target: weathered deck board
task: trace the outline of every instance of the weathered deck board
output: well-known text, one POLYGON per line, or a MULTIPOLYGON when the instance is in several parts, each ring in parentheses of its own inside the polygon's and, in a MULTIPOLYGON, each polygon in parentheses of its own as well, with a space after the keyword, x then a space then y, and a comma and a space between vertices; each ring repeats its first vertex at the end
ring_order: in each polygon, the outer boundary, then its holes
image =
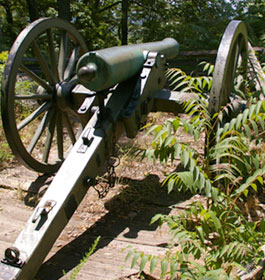
MULTIPOLYGON (((35 279, 44 280, 70 279, 69 278, 73 270, 80 262, 98 236, 102 237, 95 252, 83 266, 76 279, 82 280, 121 279, 133 274, 137 273, 137 267, 131 269, 129 262, 125 264, 125 257, 129 251, 121 251, 130 245, 132 247, 150 254, 163 255, 166 250, 162 245, 170 240, 165 232, 153 225, 149 225, 150 219, 157 213, 169 213, 170 210, 168 206, 163 207, 155 206, 151 204, 141 209, 135 209, 127 213, 119 204, 119 194, 109 201, 107 197, 103 202, 98 200, 94 190, 90 190, 87 195, 67 226, 57 240, 38 273, 35 279), (99 203, 104 204, 109 204, 108 210, 105 214, 96 208, 99 203), (93 217, 94 211, 100 217, 93 223, 93 217), (66 275, 62 272, 65 271, 66 275)), ((12 180, 9 181, 5 180, 0 189, 0 254, 2 255, 5 249, 12 245, 25 223, 32 213, 33 208, 28 206, 28 197, 24 202, 18 199, 19 186, 24 186, 23 189, 30 188, 31 193, 33 188, 42 189, 46 182, 38 177, 31 182, 26 182, 18 183, 20 177, 16 177, 15 183, 15 187, 11 185, 12 180), (38 186, 36 181, 42 182, 42 186, 38 186)), ((28 176, 31 180, 34 177, 28 176)), ((8 175, 10 180, 11 174, 8 175)))
MULTIPOLYGON (((139 213, 132 221, 125 221, 117 218, 116 225, 111 218, 101 221, 70 242, 58 251, 45 262, 38 275, 38 279, 43 280, 49 275, 54 275, 48 279, 63 279, 62 271, 64 270, 71 274, 72 269, 77 265, 88 250, 97 236, 101 236, 101 240, 98 246, 98 250, 92 255, 82 268, 82 272, 77 279, 118 279, 136 273, 138 269, 130 269, 130 265, 124 261, 128 251, 121 251, 129 246, 129 245, 148 254, 156 254, 160 255, 166 252, 165 248, 159 246, 169 239, 159 229, 159 234, 154 226, 150 231, 144 230, 142 231, 139 227, 138 220, 143 220, 143 213, 139 213)), ((142 228, 146 228, 149 222, 147 219, 147 223, 142 228)), ((75 218, 74 216, 71 222, 74 223, 75 218)), ((52 251, 56 251, 56 244, 52 251)), ((55 243, 60 243, 60 239, 55 243)), ((71 228, 71 224, 67 225, 71 228)))

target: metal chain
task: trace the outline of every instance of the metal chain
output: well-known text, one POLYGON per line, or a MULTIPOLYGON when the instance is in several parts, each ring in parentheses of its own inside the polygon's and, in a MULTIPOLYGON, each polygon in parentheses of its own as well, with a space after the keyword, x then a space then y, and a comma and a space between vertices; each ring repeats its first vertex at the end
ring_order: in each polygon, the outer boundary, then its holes
POLYGON ((113 163, 113 159, 118 159, 114 157, 111 157, 108 162, 107 166, 107 170, 105 176, 96 178, 96 184, 92 186, 98 194, 99 198, 103 198, 106 196, 110 189, 114 187, 116 182, 116 177, 115 166, 116 168, 119 164, 119 159, 117 162, 113 163))
MULTIPOLYGON (((111 188, 115 187, 116 177, 115 168, 119 165, 120 161, 119 157, 115 157, 116 131, 116 125, 113 119, 112 120, 112 116, 111 112, 107 112, 108 117, 110 117, 112 124, 113 128, 113 132, 111 142, 111 150, 110 148, 107 139, 105 139, 105 155, 107 159, 106 175, 102 177, 98 177, 96 180, 97 184, 96 184, 92 187, 97 191, 99 199, 100 198, 104 198, 107 194, 111 188)), ((105 113, 106 115, 106 110, 105 113)))

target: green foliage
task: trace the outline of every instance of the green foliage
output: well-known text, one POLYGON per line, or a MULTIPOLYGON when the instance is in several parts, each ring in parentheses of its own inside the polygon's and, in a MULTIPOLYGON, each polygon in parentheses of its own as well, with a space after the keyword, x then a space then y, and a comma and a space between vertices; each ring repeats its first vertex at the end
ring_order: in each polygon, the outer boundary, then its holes
POLYGON ((264 18, 265 14, 265 5, 264 1, 260 0, 254 0, 248 1, 244 0, 242 4, 241 10, 245 9, 244 13, 243 10, 240 18, 246 22, 248 26, 248 31, 252 45, 259 46, 264 46, 265 38, 264 22, 263 22, 262 18, 264 18))
MULTIPOLYGON (((4 137, 4 134, 2 126, 2 122, 0 122, 0 169, 4 162, 7 162, 13 158, 13 157, 4 137)), ((4 70, 5 64, 7 60, 8 56, 8 52, 1 52, 0 55, 0 80, 2 79, 2 75, 4 70)), ((1 95, 0 97, 0 102, 1 100, 1 95)), ((1 88, 1 84, 0 86, 1 88)), ((0 110, 1 112, 1 108, 0 110)))
POLYGON ((193 50, 210 49, 217 49, 220 39, 225 27, 230 20, 237 15, 237 10, 232 8, 229 2, 223 0, 219 1, 212 0, 208 1, 199 0, 195 1, 190 0, 182 1, 176 1, 170 0, 166 1, 160 0, 153 1, 151 6, 149 0, 143 0, 139 1, 131 1, 130 10, 131 11, 129 20, 130 24, 129 29, 129 36, 133 42, 145 41, 160 40, 166 37, 172 37, 177 39, 183 49, 193 50))
MULTIPOLYGON (((8 163, 9 161, 13 159, 13 156, 6 141, 2 125, 2 122, 0 122, 0 168, 3 167, 4 163, 8 163)), ((37 84, 26 78, 21 77, 17 78, 19 79, 16 84, 16 92, 19 92, 20 94, 27 95, 35 93, 36 88, 37 84)), ((15 101, 17 102, 16 111, 16 115, 18 120, 23 119, 29 115, 32 109, 32 108, 29 107, 29 103, 26 101, 23 102, 19 101, 15 101)), ((8 58, 8 53, 9 52, 5 51, 0 53, 0 80, 2 80, 2 76, 4 71, 5 65, 8 58)), ((1 95, 0 97, 0 102, 1 100, 1 95)))
MULTIPOLYGON (((137 43, 151 41, 161 40, 167 37, 172 37, 178 40, 182 49, 190 50, 217 49, 225 27, 231 19, 242 19, 247 22, 251 40, 253 44, 261 46, 264 42, 264 26, 263 21, 265 10, 263 1, 251 0, 234 0, 228 1, 224 0, 218 1, 212 0, 208 1, 200 0, 195 1, 191 0, 181 1, 165 0, 154 0, 150 6, 150 0, 130 0, 128 14, 128 38, 130 43, 137 43)), ((95 49, 120 44, 121 38, 121 19, 122 15, 121 6, 122 1, 112 0, 89 0, 82 0, 78 1, 70 1, 71 20, 84 37, 90 49, 95 49)), ((43 1, 15 0, 0 1, 0 20, 2 32, 2 36, 0 40, 0 51, 5 50, 10 48, 20 30, 27 25, 34 9, 30 9, 30 4, 36 6, 35 16, 43 17, 48 16, 58 17, 58 1, 47 0, 43 1)), ((62 0, 59 1, 64 4, 62 0)))
MULTIPOLYGON (((88 260, 90 256, 94 253, 99 242, 101 237, 99 236, 94 242, 89 250, 85 255, 80 262, 73 270, 70 276, 69 280, 73 280, 78 278, 77 277, 79 273, 84 265, 88 260)), ((67 272, 63 271, 63 274, 66 275, 66 273, 67 272)))
POLYGON ((85 40, 88 46, 88 48, 92 50, 107 47, 115 46, 120 44, 118 33, 119 26, 120 22, 120 4, 115 5, 115 1, 110 0, 106 1, 79 1, 71 4, 71 9, 73 20, 74 25, 79 31, 85 40))
MULTIPOLYGON (((234 110, 234 102, 227 104, 219 113, 212 117, 209 113, 207 96, 203 92, 210 89, 209 83, 203 88, 203 77, 195 78, 188 76, 179 69, 168 70, 168 75, 173 87, 181 92, 197 92, 198 97, 184 104, 185 110, 189 118, 178 117, 167 120, 163 125, 154 125, 146 132, 154 135, 151 149, 142 152, 142 156, 157 161, 174 163, 178 161, 180 168, 168 175, 163 184, 168 187, 168 192, 177 191, 188 191, 192 193, 205 195, 205 201, 191 204, 187 209, 177 216, 172 216, 157 214, 150 223, 167 224, 172 235, 173 249, 169 249, 167 255, 159 262, 157 257, 144 254, 133 249, 128 252, 127 259, 132 258, 134 266, 138 260, 141 265, 141 271, 149 261, 151 275, 160 262, 161 279, 169 274, 171 280, 177 276, 181 279, 222 279, 239 279, 234 273, 236 269, 245 270, 244 266, 250 263, 257 265, 264 257, 263 249, 265 230, 265 220, 254 221, 248 218, 251 214, 246 211, 246 204, 255 198, 256 193, 263 187, 265 173, 264 156, 265 100, 249 99, 252 103, 235 117, 230 117, 234 110), (202 140, 205 144, 205 151, 204 155, 191 143, 181 139, 178 135, 183 134, 183 130, 191 136, 195 142, 202 140), (173 247, 178 244, 177 248, 173 247)), ((212 67, 206 63, 203 70, 212 72, 212 67)), ((255 210, 254 204, 251 209, 255 210)))
POLYGON ((198 77, 193 77, 192 75, 188 75, 180 69, 176 68, 171 68, 167 70, 166 75, 167 78, 172 89, 173 90, 183 92, 194 92, 204 94, 209 92, 211 88, 212 84, 212 76, 214 68, 214 66, 209 63, 203 62, 201 62, 200 65, 204 65, 203 70, 205 72, 207 72, 207 75, 198 77))
POLYGON ((219 199, 218 204, 214 204, 208 209, 200 203, 191 204, 189 208, 178 216, 156 215, 151 222, 167 223, 174 240, 179 244, 180 248, 177 252, 171 255, 171 261, 178 263, 178 272, 182 273, 183 265, 185 266, 185 272, 192 267, 193 273, 197 277, 203 272, 202 276, 205 272, 223 270, 224 275, 230 275, 233 267, 241 267, 253 261, 257 264, 259 260, 263 258, 264 254, 260 247, 263 243, 265 231, 260 227, 265 221, 256 222, 250 222, 245 219, 240 210, 236 205, 232 207, 229 203, 234 204, 232 200, 219 199), (191 262, 191 256, 199 262, 191 262))
POLYGON ((1 52, 0 55, 0 80, 2 80, 2 75, 4 71, 5 64, 7 60, 8 56, 8 52, 6 50, 5 52, 1 52))

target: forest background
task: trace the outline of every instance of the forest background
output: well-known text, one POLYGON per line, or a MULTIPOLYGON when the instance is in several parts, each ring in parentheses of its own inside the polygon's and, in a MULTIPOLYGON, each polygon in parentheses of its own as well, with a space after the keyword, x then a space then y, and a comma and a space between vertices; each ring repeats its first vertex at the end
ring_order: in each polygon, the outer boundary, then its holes
POLYGON ((119 1, 115 0, 45 0, 41 1, 35 0, 0 0, 0 52, 9 49, 20 31, 29 23, 40 17, 58 16, 73 23, 85 39, 89 49, 93 50, 118 45, 161 40, 167 37, 173 37, 179 42, 182 50, 202 50, 217 49, 223 33, 229 21, 233 19, 240 19, 246 22, 251 43, 254 47, 264 46, 265 38, 265 4, 264 0, 208 0, 123 0, 119 1))

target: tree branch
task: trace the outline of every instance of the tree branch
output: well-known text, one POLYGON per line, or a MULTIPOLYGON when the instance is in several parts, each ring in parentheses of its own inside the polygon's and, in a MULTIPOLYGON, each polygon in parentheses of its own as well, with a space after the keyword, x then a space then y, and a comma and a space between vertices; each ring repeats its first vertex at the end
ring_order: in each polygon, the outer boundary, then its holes
POLYGON ((150 6, 146 6, 141 3, 140 3, 137 1, 133 1, 131 2, 139 6, 140 7, 144 8, 144 9, 153 11, 157 13, 158 11, 150 6))
POLYGON ((118 1, 110 5, 99 10, 100 13, 106 10, 110 9, 115 6, 122 3, 122 1, 118 1))

